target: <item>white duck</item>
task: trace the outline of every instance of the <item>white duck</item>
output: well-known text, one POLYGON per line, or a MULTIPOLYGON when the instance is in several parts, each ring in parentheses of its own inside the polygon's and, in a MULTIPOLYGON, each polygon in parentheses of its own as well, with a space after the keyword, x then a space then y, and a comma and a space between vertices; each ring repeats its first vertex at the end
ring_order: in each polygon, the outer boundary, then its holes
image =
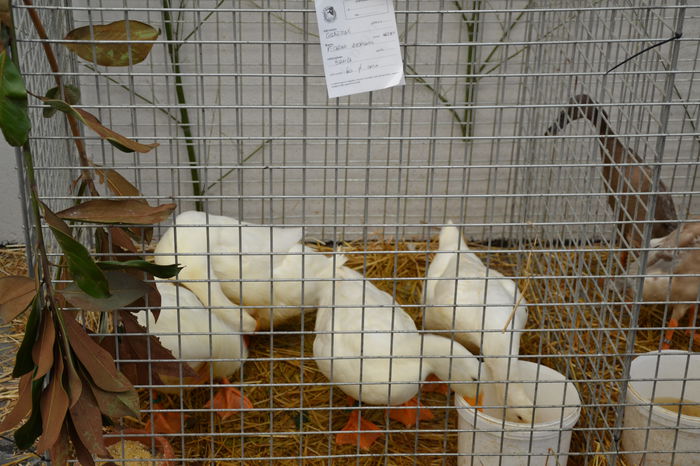
MULTIPOLYGON (((472 349, 479 348, 490 380, 497 381, 520 380, 517 359, 519 352, 520 334, 525 327, 527 319, 526 303, 513 281, 504 277, 501 273, 486 267, 476 255, 470 252, 458 229, 450 223, 440 231, 439 249, 429 266, 424 294, 426 308, 424 321, 426 328, 440 330, 456 330, 454 336, 455 340, 472 349)), ((518 422, 532 422, 533 400, 526 393, 521 383, 492 384, 506 407, 505 419, 518 422)))
POLYGON ((179 263, 183 268, 177 278, 207 306, 220 311, 217 315, 233 328, 248 332, 277 325, 300 314, 302 306, 317 307, 320 282, 316 280, 329 271, 329 258, 300 243, 303 229, 256 226, 230 217, 213 215, 202 212, 189 211, 176 216, 175 226, 166 231, 155 249, 155 261, 159 264, 179 263), (247 307, 245 313, 236 303, 247 307))
MULTIPOLYGON (((175 358, 186 360, 192 369, 201 375, 193 380, 183 380, 187 384, 197 384, 210 380, 209 365, 215 379, 221 380, 223 385, 206 407, 215 408, 220 418, 226 418, 242 407, 252 409, 253 405, 240 391, 230 385, 228 377, 236 373, 248 355, 247 343, 236 322, 221 318, 221 312, 206 310, 194 293, 167 280, 157 280, 156 285, 161 297, 161 311, 157 321, 148 309, 136 314, 139 323, 146 328, 148 332, 159 337, 161 344, 172 352, 175 358)), ((179 425, 179 413, 156 413, 161 419, 155 426, 179 425)), ((166 393, 178 393, 178 388, 156 386, 156 390, 166 393)), ((174 385, 180 383, 179 379, 160 375, 167 385, 174 385)))
MULTIPOLYGON (((689 220, 664 237, 652 239, 649 244, 653 249, 647 253, 646 270, 642 292, 642 296, 645 301, 672 301, 672 313, 664 339, 662 349, 668 349, 675 329, 684 315, 688 315, 689 326, 694 328, 697 310, 697 302, 700 291, 700 246, 700 217, 689 220)), ((638 258, 629 265, 629 275, 639 275, 641 263, 638 258)), ((627 281, 635 278, 622 278, 622 284, 627 284, 627 290, 632 289, 634 284, 627 281)), ((696 332, 694 336, 695 343, 700 344, 700 333, 696 332)))
MULTIPOLYGON (((405 405, 411 408, 391 408, 388 415, 410 427, 418 419, 429 419, 433 416, 424 408, 418 410, 415 398, 421 383, 429 374, 434 373, 444 380, 449 380, 454 390, 467 397, 474 397, 480 368, 478 360, 460 344, 444 337, 419 333, 413 320, 395 301, 391 295, 378 289, 359 273, 342 265, 337 268, 336 282, 327 283, 322 290, 315 328, 316 335, 313 347, 315 360, 321 372, 348 395, 364 404, 394 406, 405 405)), ((336 444, 358 444, 366 450, 380 434, 376 425, 361 418, 358 411, 357 417, 354 413, 336 439, 336 444)), ((339 257, 337 262, 342 263, 344 258, 339 257)))

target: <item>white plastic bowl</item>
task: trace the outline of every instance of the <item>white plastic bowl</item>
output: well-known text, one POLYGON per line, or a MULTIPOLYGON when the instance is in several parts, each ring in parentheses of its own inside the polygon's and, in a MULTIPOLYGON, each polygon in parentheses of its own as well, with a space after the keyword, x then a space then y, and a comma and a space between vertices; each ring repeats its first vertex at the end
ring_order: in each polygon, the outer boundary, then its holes
POLYGON ((629 464, 652 466, 670 465, 679 466, 700 465, 700 417, 681 415, 651 403, 652 398, 669 398, 682 399, 686 402, 700 402, 700 354, 694 354, 682 351, 668 350, 645 353, 639 356, 632 362, 626 401, 629 405, 625 407, 624 424, 625 429, 622 434, 622 450, 632 452, 624 454, 629 464))
MULTIPOLYGON (((580 397, 574 385, 560 373, 545 366, 525 361, 518 361, 523 380, 539 381, 544 383, 524 383, 526 391, 533 397, 537 390, 535 417, 536 423, 532 425, 505 421, 495 416, 498 410, 486 409, 482 412, 471 406, 461 396, 456 396, 456 402, 458 407, 460 432, 458 441, 459 465, 492 465, 511 466, 528 465, 532 466, 545 465, 549 466, 566 464, 573 427, 579 419, 580 411, 580 397)), ((484 395, 483 406, 495 405, 502 403, 494 399, 492 385, 481 385, 484 395)))

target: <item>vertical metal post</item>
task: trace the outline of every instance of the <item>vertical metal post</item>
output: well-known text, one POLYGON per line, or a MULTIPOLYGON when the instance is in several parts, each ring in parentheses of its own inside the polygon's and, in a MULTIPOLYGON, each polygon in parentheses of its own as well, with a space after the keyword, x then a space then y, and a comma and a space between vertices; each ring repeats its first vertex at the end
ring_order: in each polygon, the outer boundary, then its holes
MULTIPOLYGON (((650 222, 654 220, 654 215, 657 196, 653 195, 647 210, 647 216, 643 231, 643 237, 642 244, 646 246, 639 254, 640 266, 635 295, 625 353, 623 360, 623 372, 621 378, 614 437, 615 457, 619 454, 620 447, 621 431, 623 421, 632 357, 635 351, 636 334, 638 329, 643 287, 643 277, 646 272, 646 264, 648 253, 648 247, 651 237, 652 226, 650 222)), ((677 40, 670 43, 670 61, 666 76, 663 98, 664 103, 661 108, 659 120, 659 133, 655 149, 655 157, 656 169, 653 173, 652 188, 654 192, 658 192, 661 168, 659 164, 662 162, 668 127, 670 108, 672 98, 680 46, 680 42, 677 40)), ((674 32, 682 32, 685 13, 686 0, 679 0, 674 23, 674 32)))
POLYGON ((17 170, 19 197, 21 205, 21 209, 23 224, 23 230, 25 241, 25 250, 27 262, 28 273, 30 277, 34 277, 34 253, 32 236, 31 232, 34 226, 35 219, 30 220, 28 211, 29 207, 27 189, 26 176, 23 163, 22 148, 16 148, 15 151, 17 170))

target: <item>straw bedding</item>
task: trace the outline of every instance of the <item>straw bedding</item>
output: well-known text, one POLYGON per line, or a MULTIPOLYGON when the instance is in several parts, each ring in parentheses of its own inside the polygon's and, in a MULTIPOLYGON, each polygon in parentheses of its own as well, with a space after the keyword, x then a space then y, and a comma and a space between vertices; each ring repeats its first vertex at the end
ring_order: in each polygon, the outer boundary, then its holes
MULTIPOLYGON (((302 320, 270 333, 253 336, 250 340, 250 357, 242 369, 243 391, 256 407, 254 411, 236 414, 222 421, 204 406, 216 387, 203 387, 183 393, 182 397, 141 390, 143 419, 124 419, 124 427, 143 428, 148 417, 148 408, 156 401, 161 409, 183 411, 185 434, 173 434, 169 439, 178 457, 196 459, 206 457, 222 458, 221 464, 236 462, 234 458, 277 458, 274 464, 298 464, 297 457, 307 457, 303 464, 343 464, 359 453, 361 464, 385 464, 384 452, 391 454, 388 464, 456 464, 457 459, 442 452, 457 452, 457 416, 452 399, 436 393, 425 393, 420 397, 423 404, 430 406, 435 417, 410 430, 386 418, 383 409, 363 408, 363 416, 389 431, 366 453, 353 446, 336 446, 331 431, 343 427, 349 413, 347 399, 339 389, 331 387, 317 369, 312 359, 313 335, 303 333, 313 330, 315 314, 308 311, 302 320)), ((615 426, 618 383, 622 371, 620 354, 627 352, 628 332, 614 328, 628 326, 630 311, 624 303, 619 304, 619 315, 607 315, 598 307, 585 303, 606 301, 605 290, 596 274, 602 274, 609 257, 604 250, 536 252, 525 258, 502 248, 488 255, 489 265, 505 274, 532 278, 521 280, 519 285, 529 303, 543 303, 545 297, 559 296, 558 303, 530 306, 528 325, 530 329, 558 329, 566 338, 557 337, 557 332, 535 331, 525 333, 521 343, 523 357, 555 368, 577 383, 584 404, 578 427, 588 429, 573 434, 569 464, 608 464, 607 456, 598 453, 613 450, 609 428, 615 426), (603 379, 611 382, 585 383, 588 379, 603 379), (593 277, 571 278, 581 275, 581 269, 593 277), (589 297, 574 302, 573 295, 589 297), (561 359, 558 354, 575 356, 561 359)), ((341 248, 349 257, 347 265, 365 272, 369 279, 396 277, 407 280, 376 280, 375 284, 386 291, 395 292, 397 299, 421 326, 420 306, 422 281, 431 250, 436 249, 436 243, 374 241, 367 243, 348 243, 341 248)), ((659 328, 664 318, 664 307, 642 307, 634 352, 656 350, 659 345, 659 328)), ((12 362, 4 350, 0 389, 0 417, 8 411, 8 401, 16 398, 16 386, 10 376, 12 362)), ((0 274, 26 273, 22 252, 3 249, 0 253, 0 274)), ((0 338, 3 343, 15 345, 21 337, 22 320, 18 318, 0 338)), ((689 339, 681 332, 676 332, 673 348, 687 348, 689 339)))

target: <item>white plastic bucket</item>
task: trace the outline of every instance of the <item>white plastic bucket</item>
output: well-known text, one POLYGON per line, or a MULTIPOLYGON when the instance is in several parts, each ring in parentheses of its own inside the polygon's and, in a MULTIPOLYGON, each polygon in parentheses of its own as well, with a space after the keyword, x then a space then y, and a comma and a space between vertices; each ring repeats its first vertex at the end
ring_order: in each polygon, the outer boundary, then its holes
MULTIPOLYGON (((523 383, 525 389, 532 397, 537 391, 535 417, 536 423, 532 425, 507 421, 493 416, 495 410, 480 411, 470 405, 461 396, 456 396, 459 416, 459 427, 460 431, 458 441, 459 465, 497 465, 508 466, 531 465, 553 466, 566 464, 573 427, 579 419, 580 411, 580 397, 574 385, 558 372, 542 365, 524 361, 518 361, 522 380, 540 381, 540 383, 523 383)), ((479 390, 484 392, 483 406, 496 405, 503 403, 494 399, 493 386, 486 384, 479 390)))
POLYGON ((624 424, 625 429, 622 434, 622 447, 624 451, 649 453, 625 453, 626 459, 630 464, 652 466, 670 465, 679 466, 700 465, 700 417, 682 415, 651 404, 652 398, 670 398, 681 399, 685 402, 700 402, 700 354, 694 354, 682 351, 668 350, 645 353, 639 356, 632 361, 626 401, 629 405, 625 407, 624 424))

